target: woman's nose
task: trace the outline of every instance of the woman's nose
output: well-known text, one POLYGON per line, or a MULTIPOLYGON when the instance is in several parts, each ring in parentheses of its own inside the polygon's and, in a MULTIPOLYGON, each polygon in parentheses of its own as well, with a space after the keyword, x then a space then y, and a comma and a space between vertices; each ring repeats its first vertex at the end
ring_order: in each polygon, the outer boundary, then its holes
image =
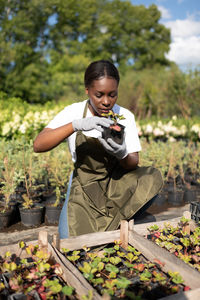
POLYGON ((110 105, 110 101, 108 97, 106 95, 103 99, 103 105, 105 106, 109 106, 110 105))

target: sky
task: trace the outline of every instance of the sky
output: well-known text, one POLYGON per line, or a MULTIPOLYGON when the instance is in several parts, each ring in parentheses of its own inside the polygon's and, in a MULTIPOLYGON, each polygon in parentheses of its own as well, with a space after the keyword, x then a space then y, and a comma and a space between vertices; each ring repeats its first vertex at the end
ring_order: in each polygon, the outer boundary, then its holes
POLYGON ((164 24, 166 27, 171 29, 171 39, 170 50, 166 56, 172 61, 174 61, 181 69, 185 70, 200 67, 200 0, 157 0, 153 1, 149 0, 131 0, 133 5, 144 5, 147 7, 152 4, 156 4, 161 13, 160 23, 164 24))

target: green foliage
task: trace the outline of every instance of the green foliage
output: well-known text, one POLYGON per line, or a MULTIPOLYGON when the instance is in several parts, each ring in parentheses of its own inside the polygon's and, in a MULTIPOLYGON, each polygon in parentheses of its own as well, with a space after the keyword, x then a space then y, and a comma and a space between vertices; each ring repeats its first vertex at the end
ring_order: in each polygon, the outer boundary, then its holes
POLYGON ((122 70, 126 69, 128 64, 132 64, 135 69, 140 69, 157 65, 168 65, 169 63, 165 56, 169 49, 170 37, 170 31, 158 22, 161 15, 155 4, 147 8, 143 5, 135 6, 129 1, 115 0, 82 0, 81 5, 79 0, 70 0, 65 3, 61 0, 35 0, 31 1, 25 0, 19 1, 15 0, 11 1, 2 0, 0 8, 1 17, 0 22, 1 29, 0 34, 1 47, 0 68, 1 81, 0 89, 10 95, 20 97, 31 103, 44 103, 51 99, 60 99, 69 94, 81 95, 83 73, 89 62, 100 58, 109 59, 118 64, 122 70), (124 14, 127 18, 121 18, 124 14))
POLYGON ((135 114, 139 120, 145 120, 149 121, 150 117, 154 116, 156 122, 156 118, 170 118, 175 115, 178 116, 177 122, 180 118, 184 118, 187 122, 192 116, 199 116, 200 112, 199 95, 200 97, 200 73, 199 69, 193 70, 187 73, 184 73, 176 67, 166 68, 155 66, 156 67, 149 68, 139 71, 128 70, 121 79, 119 87, 119 104, 126 107, 135 113, 135 114))

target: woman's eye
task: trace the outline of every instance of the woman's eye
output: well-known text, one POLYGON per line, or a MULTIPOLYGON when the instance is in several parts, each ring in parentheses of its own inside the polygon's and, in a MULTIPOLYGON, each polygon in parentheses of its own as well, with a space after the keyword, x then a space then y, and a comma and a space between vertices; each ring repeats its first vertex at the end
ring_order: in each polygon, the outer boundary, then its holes
POLYGON ((117 95, 118 94, 111 94, 110 97, 115 98, 117 95))
POLYGON ((101 98, 103 96, 100 94, 96 94, 97 99, 98 98, 101 98))

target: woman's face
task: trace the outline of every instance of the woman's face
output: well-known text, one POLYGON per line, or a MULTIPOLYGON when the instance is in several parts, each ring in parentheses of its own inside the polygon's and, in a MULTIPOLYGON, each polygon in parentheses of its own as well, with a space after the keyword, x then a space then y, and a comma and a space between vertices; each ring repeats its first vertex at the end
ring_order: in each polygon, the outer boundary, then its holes
POLYGON ((86 93, 89 97, 90 100, 89 107, 93 115, 97 115, 101 116, 102 113, 108 113, 108 111, 112 109, 117 100, 118 94, 118 84, 116 80, 112 78, 104 77, 101 78, 93 81, 92 85, 91 85, 87 88, 86 89, 86 93))

